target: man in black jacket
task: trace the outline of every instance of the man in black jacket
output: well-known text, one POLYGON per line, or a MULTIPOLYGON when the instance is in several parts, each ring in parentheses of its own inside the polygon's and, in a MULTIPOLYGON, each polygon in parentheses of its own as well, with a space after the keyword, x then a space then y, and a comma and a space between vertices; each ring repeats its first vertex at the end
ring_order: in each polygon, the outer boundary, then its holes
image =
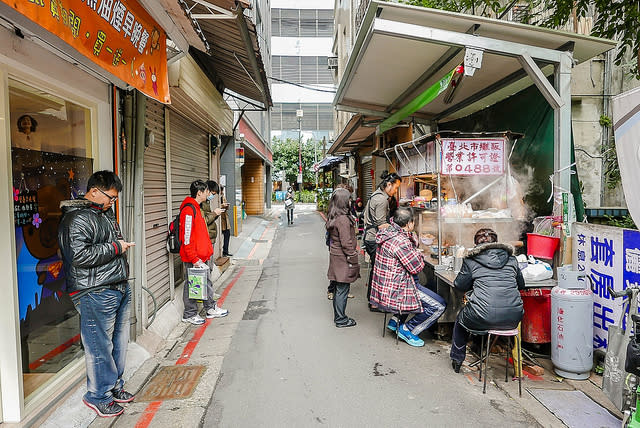
POLYGON ((134 243, 126 242, 111 208, 122 188, 121 180, 112 171, 97 171, 89 178, 86 195, 80 199, 61 202, 62 216, 58 231, 58 238, 62 256, 68 292, 80 316, 82 341, 85 352, 87 379, 87 391, 82 400, 101 417, 112 417, 121 414, 125 410, 119 403, 131 402, 135 397, 123 389, 122 375, 124 371, 129 333, 130 292, 127 280, 129 271, 125 253, 134 243))
POLYGON ((469 251, 454 282, 455 288, 467 294, 467 303, 458 314, 454 327, 450 355, 454 371, 459 372, 466 355, 466 345, 471 331, 485 332, 491 329, 513 329, 518 326, 524 313, 523 306, 519 290, 524 288, 525 283, 517 261, 513 254, 515 249, 510 245, 497 242, 497 234, 491 229, 485 228, 477 231, 474 237, 475 247, 469 251))

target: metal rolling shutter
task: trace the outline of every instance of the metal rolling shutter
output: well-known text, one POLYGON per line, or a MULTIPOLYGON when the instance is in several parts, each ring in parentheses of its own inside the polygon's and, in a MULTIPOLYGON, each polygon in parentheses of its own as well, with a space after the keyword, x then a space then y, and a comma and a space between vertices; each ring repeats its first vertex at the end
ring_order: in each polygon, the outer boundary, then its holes
POLYGON ((362 164, 362 194, 364 198, 365 205, 373 192, 373 183, 371 174, 372 164, 373 162, 369 161, 362 164))
MULTIPOLYGON (((172 219, 178 212, 181 204, 185 197, 189 195, 191 183, 197 179, 207 180, 209 175, 209 149, 207 133, 179 114, 171 110, 169 114, 169 118, 171 181, 171 197, 172 219)), ((182 263, 177 255, 174 266, 175 283, 178 284, 183 280, 182 263)))
MULTIPOLYGON (((145 120, 147 129, 154 134, 154 143, 145 149, 144 158, 144 207, 145 229, 146 277, 146 287, 152 292, 156 299, 157 309, 170 300, 169 267, 169 256, 165 244, 168 223, 167 212, 165 127, 164 106, 152 100, 147 100, 145 120)), ((153 299, 147 298, 149 314, 153 311, 153 299)))

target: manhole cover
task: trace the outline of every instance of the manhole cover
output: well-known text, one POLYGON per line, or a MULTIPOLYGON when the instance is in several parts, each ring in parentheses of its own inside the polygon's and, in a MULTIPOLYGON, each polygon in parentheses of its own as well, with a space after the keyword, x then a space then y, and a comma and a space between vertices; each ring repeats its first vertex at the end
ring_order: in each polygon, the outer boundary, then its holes
POLYGON ((136 402, 148 402, 187 398, 191 396, 201 376, 205 370, 205 366, 168 366, 159 368, 159 370, 136 398, 136 402))

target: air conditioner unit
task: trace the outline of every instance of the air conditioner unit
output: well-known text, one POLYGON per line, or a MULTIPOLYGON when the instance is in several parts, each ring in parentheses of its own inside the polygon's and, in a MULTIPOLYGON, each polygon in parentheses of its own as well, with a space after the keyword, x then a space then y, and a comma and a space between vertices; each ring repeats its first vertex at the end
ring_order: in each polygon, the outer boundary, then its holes
POLYGON ((338 58, 336 57, 329 57, 327 58, 328 62, 328 69, 332 70, 333 69, 337 69, 338 67, 338 58))

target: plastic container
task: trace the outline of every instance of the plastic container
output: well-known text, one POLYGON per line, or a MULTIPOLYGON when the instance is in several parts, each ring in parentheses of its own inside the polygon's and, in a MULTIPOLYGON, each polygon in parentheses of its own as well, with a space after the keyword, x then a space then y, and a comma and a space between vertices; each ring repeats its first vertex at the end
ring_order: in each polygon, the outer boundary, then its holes
POLYGON ((529 288, 519 291, 523 302, 524 314, 522 321, 522 340, 527 343, 542 344, 551 342, 551 287, 546 288, 529 288))
POLYGON ((555 253, 560 242, 559 238, 531 233, 527 233, 527 254, 538 258, 549 259, 553 259, 555 253))
POLYGON ((551 296, 551 355, 555 372, 560 376, 571 379, 584 380, 589 378, 593 363, 593 294, 586 281, 579 281, 578 277, 582 274, 570 270, 572 266, 558 267, 558 285, 552 289, 551 296))

